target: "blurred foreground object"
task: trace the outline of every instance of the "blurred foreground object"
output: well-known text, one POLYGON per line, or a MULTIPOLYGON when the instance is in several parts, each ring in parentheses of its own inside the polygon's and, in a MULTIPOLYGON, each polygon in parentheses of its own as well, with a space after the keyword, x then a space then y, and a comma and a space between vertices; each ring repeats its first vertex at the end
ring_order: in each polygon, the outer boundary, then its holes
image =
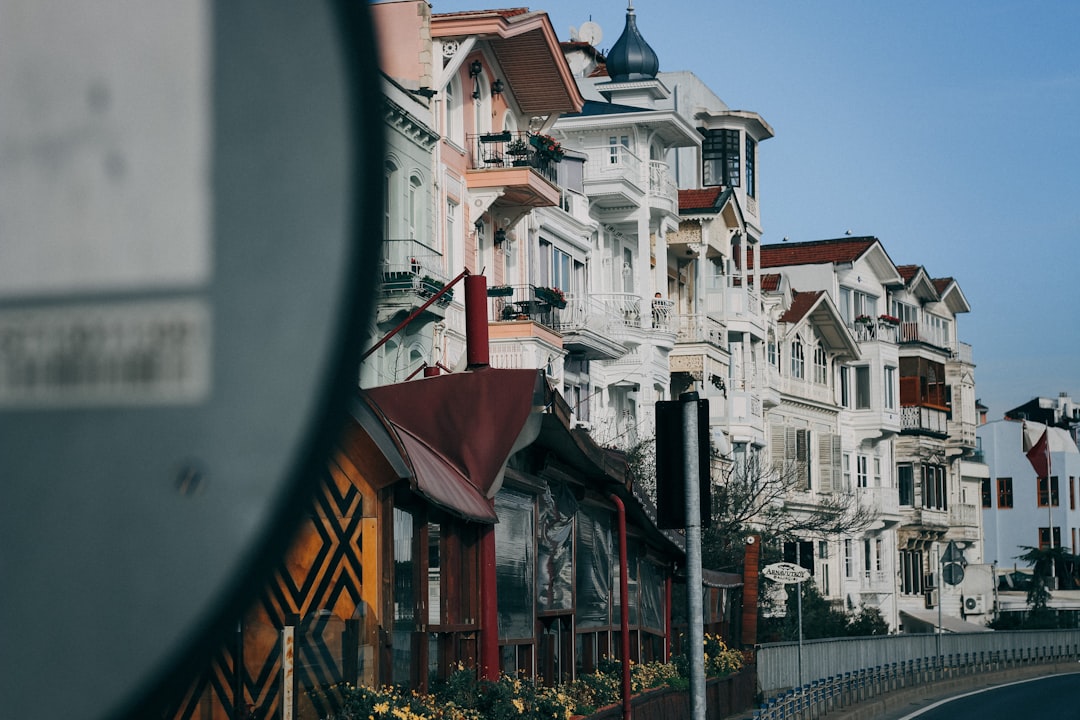
POLYGON ((8 717, 107 717, 137 713, 239 609, 265 563, 283 549, 310 470, 322 464, 352 394, 380 240, 375 214, 380 208, 382 142, 374 43, 365 2, 221 2, 0 0, 0 578, 0 699, 8 717))

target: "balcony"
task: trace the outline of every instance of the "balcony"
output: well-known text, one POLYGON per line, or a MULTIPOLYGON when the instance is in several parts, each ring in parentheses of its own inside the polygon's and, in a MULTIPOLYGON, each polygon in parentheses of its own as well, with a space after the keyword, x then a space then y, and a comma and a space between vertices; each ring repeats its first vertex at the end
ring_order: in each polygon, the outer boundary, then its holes
POLYGON ((901 519, 897 489, 893 488, 879 487, 861 487, 856 489, 856 494, 859 506, 874 511, 877 516, 876 522, 870 529, 877 530, 886 529, 897 526, 901 519))
POLYGON ((953 344, 948 338, 944 329, 938 326, 933 326, 928 323, 904 321, 899 324, 899 342, 902 344, 921 343, 944 349, 951 349, 953 344))
POLYGON ((601 209, 639 205, 644 201, 646 190, 641 178, 642 161, 627 148, 621 145, 589 147, 585 149, 588 159, 584 167, 584 185, 585 191, 592 201, 594 207, 601 209))
POLYGON ((899 323, 883 318, 861 318, 854 321, 853 328, 856 339, 859 343, 870 342, 885 342, 897 345, 899 337, 899 323))
POLYGON ((668 164, 663 161, 649 160, 649 188, 650 206, 654 212, 676 214, 678 213, 678 188, 671 176, 668 164))
POLYGON ((564 313, 568 318, 573 311, 569 308, 569 301, 565 295, 559 297, 559 293, 552 293, 551 289, 529 284, 525 285, 513 285, 493 286, 488 289, 488 316, 493 322, 532 321, 555 331, 563 321, 564 313))
POLYGON ((582 355, 587 359, 611 360, 626 353, 626 347, 611 339, 611 329, 615 319, 606 304, 591 295, 577 295, 569 293, 565 295, 567 304, 566 308, 555 311, 554 319, 555 329, 563 335, 564 346, 567 350, 582 355))
POLYGON ((720 322, 705 314, 684 314, 675 316, 672 323, 676 334, 676 343, 706 343, 726 351, 727 346, 725 329, 720 322))
POLYGON ((957 341, 953 341, 950 346, 950 360, 968 365, 974 365, 973 358, 972 347, 970 344, 957 341))
POLYGON ((529 133, 507 131, 468 136, 467 141, 471 149, 470 166, 467 176, 467 184, 470 190, 496 190, 501 192, 501 201, 508 204, 532 207, 559 206, 562 200, 557 178, 558 160, 539 145, 536 136, 529 133))
POLYGON ((834 393, 832 388, 826 384, 817 383, 806 379, 793 378, 789 376, 779 376, 778 381, 778 389, 783 393, 792 397, 831 405, 834 401, 834 393))
MULTIPOLYGON (((429 246, 412 239, 386 240, 382 246, 383 253, 381 264, 381 281, 378 293, 378 322, 383 322, 402 312, 410 312, 424 303, 446 284, 447 278, 442 269, 443 260, 442 255, 429 246)), ((440 319, 445 317, 445 308, 452 301, 453 289, 445 294, 426 310, 440 319)))
POLYGON ((948 436, 948 409, 923 406, 903 406, 901 410, 901 432, 905 434, 917 434, 934 436, 943 439, 948 436))

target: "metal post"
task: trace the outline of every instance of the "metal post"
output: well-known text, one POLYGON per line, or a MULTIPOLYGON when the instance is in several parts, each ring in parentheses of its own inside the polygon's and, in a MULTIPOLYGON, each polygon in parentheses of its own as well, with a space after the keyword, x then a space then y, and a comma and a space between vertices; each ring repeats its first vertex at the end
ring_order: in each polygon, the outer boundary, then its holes
POLYGON ((695 391, 681 394, 685 438, 684 451, 684 477, 686 508, 686 535, 688 642, 687 651, 690 673, 691 720, 706 720, 706 710, 704 655, 701 544, 700 491, 700 464, 698 425, 698 395, 695 391))
MULTIPOLYGON (((798 668, 799 686, 802 687, 804 683, 803 662, 803 641, 804 641, 801 593, 803 582, 796 583, 797 603, 798 627, 798 668)), ((801 566, 801 543, 797 538, 795 542, 796 556, 796 565, 801 566)))
POLYGON ((939 658, 941 655, 941 636, 943 589, 944 584, 943 577, 943 562, 940 544, 937 549, 938 557, 938 572, 935 581, 938 591, 937 603, 938 615, 938 621, 936 631, 936 651, 939 658))

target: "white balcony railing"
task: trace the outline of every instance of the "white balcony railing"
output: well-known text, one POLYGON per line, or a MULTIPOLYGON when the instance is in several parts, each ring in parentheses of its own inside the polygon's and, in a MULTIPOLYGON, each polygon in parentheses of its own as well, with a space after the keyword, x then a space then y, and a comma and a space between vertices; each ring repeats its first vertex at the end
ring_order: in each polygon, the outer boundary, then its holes
POLYGON ((978 523, 978 514, 981 509, 972 504, 968 504, 952 503, 949 508, 949 520, 950 526, 957 526, 976 527, 978 523))
POLYGON ((706 342, 717 347, 726 349, 725 334, 724 327, 721 323, 705 314, 685 314, 675 316, 674 323, 676 334, 676 341, 680 343, 693 343, 706 342))
POLYGON ((603 305, 607 313, 611 316, 613 327, 642 328, 642 314, 641 309, 642 301, 639 295, 631 293, 599 293, 592 296, 603 305))
POLYGON ((641 160, 627 148, 621 145, 597 146, 584 148, 588 158, 584 166, 584 181, 589 182, 599 182, 622 181, 630 183, 636 186, 640 186, 641 180, 641 160))
POLYGON ((899 334, 899 327, 895 322, 879 319, 871 319, 863 321, 856 321, 853 326, 854 331, 857 341, 861 343, 875 341, 897 344, 899 334))
POLYGON ((678 197, 678 188, 672 177, 667 163, 659 160, 649 160, 649 195, 663 199, 671 203, 673 207, 677 207, 678 197))
POLYGON ((590 294, 582 295, 567 293, 565 297, 567 302, 566 308, 558 312, 556 330, 566 333, 589 331, 602 335, 610 332, 616 317, 611 313, 609 305, 590 294))
POLYGON ((953 341, 950 348, 952 360, 971 365, 973 361, 972 345, 958 341, 953 341))

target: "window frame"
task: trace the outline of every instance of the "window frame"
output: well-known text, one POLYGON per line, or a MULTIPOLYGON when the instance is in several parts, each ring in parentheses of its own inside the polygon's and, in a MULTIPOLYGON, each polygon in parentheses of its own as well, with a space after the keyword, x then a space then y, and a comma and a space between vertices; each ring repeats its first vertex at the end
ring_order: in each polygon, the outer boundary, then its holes
POLYGON ((1014 506, 1013 481, 1013 477, 997 477, 997 489, 998 509, 1012 509, 1014 506))

